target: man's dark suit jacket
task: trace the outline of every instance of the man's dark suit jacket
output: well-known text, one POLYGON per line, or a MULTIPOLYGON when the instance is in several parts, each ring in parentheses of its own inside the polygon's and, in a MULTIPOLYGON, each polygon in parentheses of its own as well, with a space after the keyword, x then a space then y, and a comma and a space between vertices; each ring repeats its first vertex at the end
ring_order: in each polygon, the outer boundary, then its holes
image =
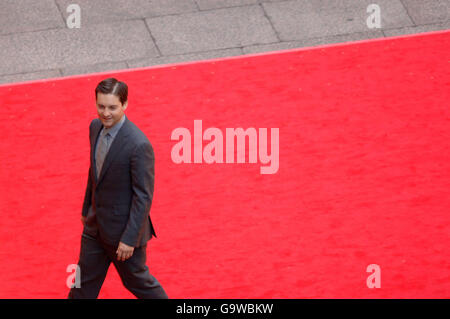
POLYGON ((126 117, 124 122, 113 141, 106 156, 98 180, 95 173, 95 160, 94 155, 96 142, 103 125, 98 118, 93 120, 90 125, 90 165, 87 186, 82 211, 82 215, 86 217, 84 232, 95 231, 105 243, 116 246, 121 242, 133 247, 142 246, 156 234, 150 218, 150 211, 154 188, 154 153, 151 143, 142 131, 126 117), (91 204, 93 209, 89 210, 91 204))

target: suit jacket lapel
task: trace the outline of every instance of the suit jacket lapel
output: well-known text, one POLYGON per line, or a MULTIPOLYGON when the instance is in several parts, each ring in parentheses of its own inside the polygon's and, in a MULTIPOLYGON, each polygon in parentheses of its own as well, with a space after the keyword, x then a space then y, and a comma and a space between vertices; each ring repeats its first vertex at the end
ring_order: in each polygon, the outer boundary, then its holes
POLYGON ((122 149, 122 145, 126 142, 129 131, 128 130, 129 121, 127 117, 122 126, 115 137, 112 144, 111 145, 103 163, 102 168, 97 181, 97 185, 100 183, 111 163, 114 159, 115 158, 117 153, 122 149))

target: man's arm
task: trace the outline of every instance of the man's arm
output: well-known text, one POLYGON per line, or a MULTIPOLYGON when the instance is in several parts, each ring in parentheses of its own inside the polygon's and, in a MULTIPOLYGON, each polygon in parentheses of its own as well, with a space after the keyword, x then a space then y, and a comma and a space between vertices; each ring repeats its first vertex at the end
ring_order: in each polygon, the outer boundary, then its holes
POLYGON ((91 175, 90 173, 90 169, 89 167, 88 176, 87 186, 86 188, 84 200, 82 210, 82 216, 85 217, 87 216, 89 207, 91 204, 92 185, 91 175))
POLYGON ((150 208, 152 203, 154 187, 154 152, 150 143, 144 143, 138 145, 135 149, 131 158, 131 172, 133 196, 130 211, 130 216, 126 227, 121 238, 121 242, 129 246, 134 247, 138 244, 138 239, 141 231, 143 223, 149 214, 150 208))
MULTIPOLYGON (((91 171, 91 167, 89 167, 87 184, 85 194, 82 210, 82 216, 85 217, 86 217, 88 213, 88 209, 91 204, 92 185, 92 181, 90 171, 91 171)), ((89 127, 89 137, 91 134, 92 125, 93 121, 92 120, 91 123, 89 127)), ((90 162, 90 157, 89 160, 90 162)))

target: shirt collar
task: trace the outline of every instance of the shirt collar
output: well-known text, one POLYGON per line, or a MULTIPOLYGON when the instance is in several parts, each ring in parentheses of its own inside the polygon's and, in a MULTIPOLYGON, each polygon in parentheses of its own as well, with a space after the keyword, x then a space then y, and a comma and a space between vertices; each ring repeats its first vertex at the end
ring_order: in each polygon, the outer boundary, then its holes
POLYGON ((103 127, 104 132, 105 136, 108 132, 113 138, 115 137, 122 126, 124 122, 126 117, 124 113, 120 121, 110 128, 107 128, 103 127))

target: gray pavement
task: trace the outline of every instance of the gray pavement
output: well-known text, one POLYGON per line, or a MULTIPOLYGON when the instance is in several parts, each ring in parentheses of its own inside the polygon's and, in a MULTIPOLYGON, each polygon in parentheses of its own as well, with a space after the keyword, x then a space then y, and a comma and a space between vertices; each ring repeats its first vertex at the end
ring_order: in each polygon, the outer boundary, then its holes
POLYGON ((450 0, 0 0, 0 84, 106 71, 201 60, 336 43, 450 29, 450 0), (366 24, 368 4, 377 4, 381 10, 381 28, 370 29, 366 24), (69 28, 66 23, 71 13, 66 11, 70 4, 78 4, 80 8, 80 28, 69 28))

